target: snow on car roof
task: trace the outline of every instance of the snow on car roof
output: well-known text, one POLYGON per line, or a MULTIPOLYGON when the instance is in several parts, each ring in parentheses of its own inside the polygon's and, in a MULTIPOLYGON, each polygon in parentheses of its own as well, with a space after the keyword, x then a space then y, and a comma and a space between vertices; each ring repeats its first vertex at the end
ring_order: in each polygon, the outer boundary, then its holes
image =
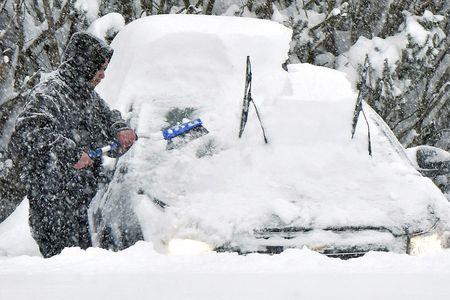
MULTIPOLYGON (((230 239, 233 235, 265 227, 295 226, 321 228, 332 226, 383 226, 398 230, 406 226, 419 231, 431 227, 435 221, 431 215, 446 220, 449 213, 449 204, 430 180, 421 176, 396 151, 382 129, 371 120, 373 158, 367 154, 367 129, 361 120, 354 140, 350 140, 351 122, 356 96, 344 74, 335 70, 303 64, 289 66, 289 73, 282 70, 281 65, 287 58, 291 31, 278 23, 254 19, 179 15, 175 16, 154 16, 140 19, 127 25, 112 42, 115 52, 99 91, 111 104, 130 114, 132 123, 142 137, 119 164, 128 170, 121 183, 113 182, 110 195, 122 198, 125 192, 135 206, 146 236, 173 234, 185 236, 202 235, 198 238, 212 242, 230 239), (193 116, 201 118, 211 133, 178 149, 167 151, 160 130, 168 126, 166 115, 173 108, 194 108, 193 116), (253 71, 253 97, 260 110, 270 143, 265 145, 252 107, 243 139, 237 139, 245 78, 245 58, 251 56, 253 71), (163 214, 151 203, 155 198, 170 205, 163 214)), ((376 120, 376 114, 366 107, 368 116, 376 120)))

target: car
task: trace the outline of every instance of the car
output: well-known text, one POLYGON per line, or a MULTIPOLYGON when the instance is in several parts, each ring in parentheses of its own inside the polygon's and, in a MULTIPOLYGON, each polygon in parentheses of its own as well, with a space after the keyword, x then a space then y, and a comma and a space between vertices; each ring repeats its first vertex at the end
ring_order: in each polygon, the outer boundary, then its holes
POLYGON ((153 243, 156 250, 166 253, 211 249, 217 251, 234 251, 240 253, 279 253, 287 249, 306 247, 332 257, 350 258, 360 256, 370 251, 389 251, 414 254, 430 249, 446 247, 449 227, 450 205, 438 188, 414 168, 403 148, 383 120, 367 104, 362 105, 368 122, 359 121, 354 138, 351 138, 351 126, 357 94, 343 72, 300 63, 281 68, 287 57, 292 31, 272 21, 242 18, 182 15, 146 17, 133 22, 120 31, 111 44, 115 52, 98 91, 113 106, 123 111, 140 138, 131 150, 118 160, 105 162, 113 170, 111 183, 104 186, 91 205, 91 222, 95 245, 116 250, 123 249, 142 239, 153 243), (170 150, 161 132, 172 125, 199 118, 209 133, 170 150), (252 102, 249 107, 247 125, 239 139, 246 72, 247 55, 252 65, 252 102), (258 116, 264 126, 268 140, 265 144, 258 116), (367 152, 369 127, 372 153, 367 152))

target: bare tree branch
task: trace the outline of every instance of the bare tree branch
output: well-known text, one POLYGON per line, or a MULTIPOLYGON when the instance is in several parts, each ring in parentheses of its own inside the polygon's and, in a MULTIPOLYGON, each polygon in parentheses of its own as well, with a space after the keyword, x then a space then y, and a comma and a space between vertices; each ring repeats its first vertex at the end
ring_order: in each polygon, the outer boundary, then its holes
POLYGON ((55 26, 56 30, 57 30, 63 26, 66 22, 67 21, 70 14, 70 10, 73 6, 72 4, 73 0, 67 0, 61 10, 60 16, 59 17, 55 24, 55 26))
POLYGON ((209 0, 206 7, 205 12, 206 15, 211 15, 215 4, 215 0, 209 0))
POLYGON ((8 2, 8 0, 7 0, 3 2, 0 7, 0 15, 6 7, 6 5, 8 2))
POLYGON ((32 2, 31 0, 31 5, 36 15, 36 16, 41 23, 45 21, 45 19, 44 15, 39 6, 38 0, 33 0, 32 2))

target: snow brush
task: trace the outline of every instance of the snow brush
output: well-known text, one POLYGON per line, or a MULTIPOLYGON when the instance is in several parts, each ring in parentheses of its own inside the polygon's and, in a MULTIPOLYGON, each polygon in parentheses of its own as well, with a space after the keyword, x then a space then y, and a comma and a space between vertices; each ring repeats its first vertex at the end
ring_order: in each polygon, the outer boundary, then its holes
MULTIPOLYGON (((188 121, 180 125, 175 125, 163 130, 163 135, 165 140, 167 140, 167 149, 170 150, 178 147, 190 141, 198 138, 209 133, 209 132, 203 125, 202 119, 197 119, 193 121, 188 121)), ((91 159, 98 158, 108 152, 112 151, 116 151, 121 146, 119 140, 114 140, 113 142, 106 146, 98 148, 97 149, 88 151, 88 155, 91 159)))
POLYGON ((165 140, 167 140, 167 150, 169 150, 180 147, 180 146, 185 144, 190 141, 198 138, 209 133, 209 132, 203 125, 202 119, 197 119, 193 121, 189 121, 185 122, 180 125, 175 125, 171 127, 164 129, 162 133, 165 140))

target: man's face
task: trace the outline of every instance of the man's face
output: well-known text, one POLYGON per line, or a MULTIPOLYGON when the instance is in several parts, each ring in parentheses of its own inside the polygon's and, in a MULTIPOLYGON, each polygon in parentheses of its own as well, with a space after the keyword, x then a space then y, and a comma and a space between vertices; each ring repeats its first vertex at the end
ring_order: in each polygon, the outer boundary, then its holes
POLYGON ((108 65, 109 61, 110 60, 107 60, 96 73, 89 83, 93 88, 97 86, 102 80, 105 76, 105 71, 108 65))

